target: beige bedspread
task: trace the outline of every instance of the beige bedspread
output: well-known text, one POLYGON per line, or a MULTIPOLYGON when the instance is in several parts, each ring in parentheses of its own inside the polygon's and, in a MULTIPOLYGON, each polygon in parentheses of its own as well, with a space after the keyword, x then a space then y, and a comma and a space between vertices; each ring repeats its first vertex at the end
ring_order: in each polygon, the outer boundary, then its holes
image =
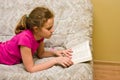
MULTIPOLYGON (((40 71, 34 73, 30 73, 25 70, 23 64, 21 64, 10 66, 0 64, 0 80, 93 80, 92 77, 92 67, 90 63, 80 63, 73 65, 67 68, 63 68, 60 66, 54 66, 46 70, 40 71)), ((52 57, 50 58, 45 58, 41 60, 37 59, 36 60, 36 64, 39 63, 43 62, 52 58, 52 57)))

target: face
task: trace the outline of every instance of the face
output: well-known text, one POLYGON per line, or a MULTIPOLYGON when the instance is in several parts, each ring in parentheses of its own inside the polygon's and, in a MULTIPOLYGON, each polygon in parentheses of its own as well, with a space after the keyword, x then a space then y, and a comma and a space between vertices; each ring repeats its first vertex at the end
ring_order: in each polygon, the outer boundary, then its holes
POLYGON ((39 32, 39 36, 42 37, 46 38, 50 38, 53 32, 54 32, 53 28, 54 22, 54 18, 52 18, 48 19, 48 20, 40 30, 39 32))

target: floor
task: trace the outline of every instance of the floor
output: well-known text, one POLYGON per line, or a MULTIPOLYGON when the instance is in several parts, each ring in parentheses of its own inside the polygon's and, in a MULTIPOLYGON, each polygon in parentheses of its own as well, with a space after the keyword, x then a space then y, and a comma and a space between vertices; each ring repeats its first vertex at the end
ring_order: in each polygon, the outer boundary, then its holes
POLYGON ((98 61, 94 62, 94 69, 93 67, 94 71, 94 80, 120 80, 120 63, 116 63, 102 62, 96 62, 98 61))

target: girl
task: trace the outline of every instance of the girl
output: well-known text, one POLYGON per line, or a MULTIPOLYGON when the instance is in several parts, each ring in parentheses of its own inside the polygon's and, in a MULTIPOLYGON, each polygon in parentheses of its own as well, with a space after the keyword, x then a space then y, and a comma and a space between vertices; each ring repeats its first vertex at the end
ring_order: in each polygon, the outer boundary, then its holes
POLYGON ((29 72, 34 72, 44 70, 49 68, 56 64, 60 65, 64 67, 68 67, 72 65, 74 63, 71 60, 71 54, 70 54, 72 51, 70 49, 66 50, 52 51, 45 51, 44 48, 44 38, 50 38, 54 30, 53 29, 54 20, 54 16, 52 12, 48 9, 43 7, 37 7, 28 15, 30 16, 25 15, 22 17, 20 21, 16 27, 15 31, 16 35, 10 40, 5 42, 0 42, 0 64, 12 65, 21 63, 22 61, 24 65, 26 70, 29 72), (33 57, 32 57, 35 52, 37 52, 38 57, 40 58, 52 56, 57 56, 52 59, 46 62, 39 64, 34 64, 33 57), (64 54, 66 56, 61 56, 64 54))

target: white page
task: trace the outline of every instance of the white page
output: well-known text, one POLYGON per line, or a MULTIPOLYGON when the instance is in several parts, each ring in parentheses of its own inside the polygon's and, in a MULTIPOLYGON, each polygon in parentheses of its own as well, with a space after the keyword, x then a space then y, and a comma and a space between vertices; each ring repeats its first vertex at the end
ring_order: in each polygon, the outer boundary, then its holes
POLYGON ((89 41, 85 41, 85 42, 79 44, 73 47, 72 48, 73 51, 72 56, 72 60, 74 64, 81 62, 89 61, 92 60, 92 56, 89 44, 89 41))

